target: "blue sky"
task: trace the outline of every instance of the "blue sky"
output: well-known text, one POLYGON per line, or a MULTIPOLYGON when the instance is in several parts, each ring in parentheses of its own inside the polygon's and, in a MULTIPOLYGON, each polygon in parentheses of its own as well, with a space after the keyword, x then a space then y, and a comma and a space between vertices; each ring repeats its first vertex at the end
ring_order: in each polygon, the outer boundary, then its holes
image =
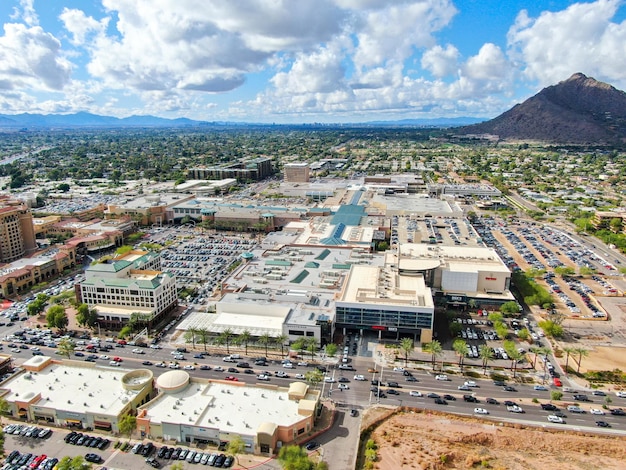
POLYGON ((563 0, 63 0, 1 0, 0 11, 0 113, 70 113, 82 111, 121 117, 141 114, 209 120, 291 123, 310 122, 349 122, 459 116, 494 117, 544 88, 579 72, 626 90, 626 29, 624 0, 602 0, 582 2, 563 0))

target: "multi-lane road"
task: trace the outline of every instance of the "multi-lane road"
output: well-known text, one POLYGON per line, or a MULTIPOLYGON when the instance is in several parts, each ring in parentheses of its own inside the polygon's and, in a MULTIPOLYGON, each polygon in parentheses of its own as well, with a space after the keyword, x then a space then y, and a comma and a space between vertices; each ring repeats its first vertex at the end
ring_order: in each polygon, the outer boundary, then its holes
MULTIPOLYGON (((435 375, 426 370, 410 371, 417 381, 409 382, 402 371, 379 367, 377 373, 367 372, 371 365, 361 357, 354 361, 357 370, 343 370, 330 366, 327 376, 336 381, 319 384, 324 398, 331 400, 340 408, 361 410, 377 403, 395 406, 411 406, 465 415, 474 415, 475 407, 485 408, 490 414, 480 416, 496 420, 519 421, 544 426, 575 428, 581 427, 592 428, 600 432, 626 432, 626 416, 615 416, 605 409, 605 415, 590 414, 591 409, 602 409, 606 397, 587 394, 591 402, 578 403, 587 412, 578 414, 567 411, 567 406, 575 403, 573 393, 565 393, 562 401, 555 403, 564 414, 565 424, 548 423, 547 416, 554 412, 541 410, 540 403, 550 403, 550 390, 540 391, 529 385, 512 384, 516 391, 505 391, 503 386, 494 384, 491 380, 470 379, 475 381, 477 386, 466 390, 458 390, 467 378, 450 374, 447 381, 436 380, 435 375), (446 399, 447 405, 436 404, 434 399, 428 397, 429 392, 442 396, 446 394, 453 396, 456 400, 446 399), (504 404, 506 400, 513 401, 523 409, 524 413, 510 413, 504 404), (610 428, 598 428, 595 421, 609 422, 610 428), (473 395, 479 402, 466 402, 463 395, 473 395), (356 374, 364 376, 366 380, 360 381, 353 379, 356 374), (387 387, 388 382, 397 382, 400 387, 387 387), (386 396, 378 398, 376 393, 371 390, 379 390, 386 396), (373 386, 371 380, 377 380, 385 385, 373 386), (487 397, 497 400, 498 404, 487 403, 487 397), (422 396, 411 396, 410 391, 418 391, 422 396), (340 383, 348 388, 343 390, 339 388, 340 383), (390 394, 389 390, 395 390, 396 394, 390 394)), ((122 358, 121 366, 128 368, 151 368, 157 375, 168 370, 171 363, 177 362, 180 368, 193 365, 195 369, 187 371, 194 376, 221 380, 230 375, 235 376, 240 381, 251 383, 259 382, 256 375, 270 371, 269 382, 285 386, 296 379, 296 374, 305 374, 311 367, 293 365, 294 368, 284 368, 279 359, 269 361, 266 367, 255 366, 253 358, 240 359, 250 364, 255 374, 245 374, 243 368, 237 368, 235 363, 223 361, 223 355, 208 355, 203 358, 194 358, 194 353, 183 353, 184 359, 175 360, 171 348, 158 349, 142 348, 143 354, 132 353, 134 346, 114 347, 111 351, 93 353, 98 356, 107 355, 109 359, 96 359, 96 363, 107 367, 110 359, 116 356, 122 358), (288 377, 276 377, 278 371, 286 373, 288 377), (211 370, 201 370, 202 365, 209 366, 211 370), (160 363, 165 364, 167 368, 155 367, 160 363), (147 360, 153 365, 143 365, 147 360)), ((626 407, 626 399, 612 394, 610 408, 626 407)), ((24 349, 14 354, 17 364, 31 357, 32 351, 24 349)), ((55 349, 39 346, 45 355, 55 355, 55 349)), ((85 360, 91 352, 81 351, 85 356, 72 358, 76 360, 85 360)))

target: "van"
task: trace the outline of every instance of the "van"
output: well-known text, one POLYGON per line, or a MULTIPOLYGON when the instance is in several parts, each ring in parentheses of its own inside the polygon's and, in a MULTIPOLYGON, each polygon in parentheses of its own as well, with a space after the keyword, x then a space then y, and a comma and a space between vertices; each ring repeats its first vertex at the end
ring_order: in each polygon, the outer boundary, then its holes
POLYGON ((579 406, 573 405, 569 405, 567 408, 567 410, 573 413, 574 413, 582 414, 586 412, 581 408, 579 406))

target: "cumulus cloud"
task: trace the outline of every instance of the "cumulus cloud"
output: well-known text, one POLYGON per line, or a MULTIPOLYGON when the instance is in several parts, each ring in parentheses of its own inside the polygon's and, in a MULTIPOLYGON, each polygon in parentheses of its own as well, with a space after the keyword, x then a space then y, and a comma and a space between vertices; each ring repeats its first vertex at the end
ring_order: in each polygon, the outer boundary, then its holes
POLYGON ((4 35, 0 37, 0 80, 11 83, 14 88, 61 90, 69 81, 71 72, 71 64, 61 55, 61 44, 54 36, 46 32, 39 26, 27 27, 23 24, 7 23, 4 27, 4 35))
POLYGON ((565 79, 575 72, 582 72, 608 82, 624 87, 626 83, 623 71, 626 66, 626 23, 616 23, 612 21, 623 2, 619 0, 598 0, 591 3, 576 3, 561 11, 555 12, 544 12, 536 18, 531 18, 526 11, 521 11, 507 36, 511 56, 518 64, 527 79, 536 81, 543 87, 565 79))
POLYGON ((424 69, 429 71, 432 75, 438 78, 444 77, 450 75, 455 74, 458 68, 458 62, 460 55, 459 51, 455 46, 448 44, 445 48, 439 45, 437 45, 425 51, 422 57, 421 64, 424 69))
POLYGON ((73 45, 78 46, 85 44, 87 37, 91 34, 101 35, 105 32, 110 19, 107 17, 99 21, 95 20, 93 17, 85 15, 83 11, 76 9, 72 9, 64 8, 59 18, 63 23, 65 28, 72 36, 71 41, 73 45))
POLYGON ((12 15, 11 14, 11 19, 16 20, 21 20, 28 26, 35 26, 39 24, 39 19, 34 7, 34 0, 19 0, 19 7, 14 7, 14 11, 12 15))

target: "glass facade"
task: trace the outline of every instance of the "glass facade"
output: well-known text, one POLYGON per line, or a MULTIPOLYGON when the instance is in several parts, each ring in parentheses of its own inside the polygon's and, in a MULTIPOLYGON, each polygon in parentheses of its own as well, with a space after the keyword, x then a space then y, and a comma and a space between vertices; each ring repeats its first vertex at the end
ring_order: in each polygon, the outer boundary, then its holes
POLYGON ((381 326, 405 329, 432 329, 433 312, 413 312, 394 310, 391 308, 372 308, 372 306, 362 307, 343 306, 337 305, 336 310, 336 325, 340 327, 372 329, 373 326, 381 326))

